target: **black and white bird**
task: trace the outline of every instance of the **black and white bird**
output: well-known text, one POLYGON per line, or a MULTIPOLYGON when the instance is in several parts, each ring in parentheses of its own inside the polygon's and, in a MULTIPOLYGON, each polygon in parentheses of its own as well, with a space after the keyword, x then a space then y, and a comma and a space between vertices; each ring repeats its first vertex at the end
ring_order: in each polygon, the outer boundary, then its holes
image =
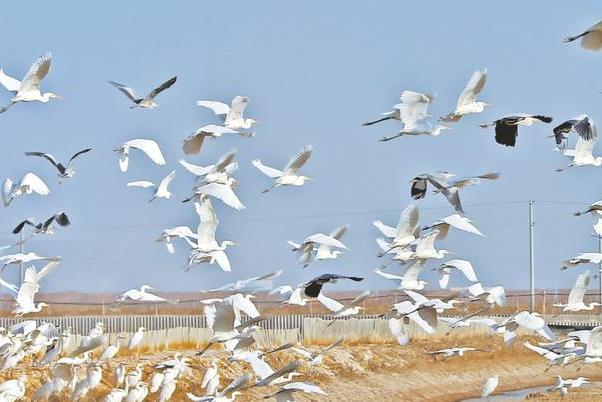
POLYGON ((13 229, 12 234, 19 234, 24 228, 26 224, 34 228, 33 234, 54 234, 53 223, 56 222, 60 227, 65 227, 70 225, 70 220, 65 212, 60 212, 48 218, 45 222, 37 222, 32 218, 25 219, 21 222, 13 229))
POLYGON ((320 295, 322 288, 325 284, 332 284, 336 283, 339 279, 347 279, 358 282, 363 280, 364 278, 360 277, 340 275, 336 274, 324 274, 315 278, 308 282, 304 286, 304 292, 305 296, 309 297, 316 298, 320 295))
POLYGON ((569 43, 581 38, 581 46, 586 49, 590 50, 595 51, 602 49, 602 20, 593 25, 585 31, 577 35, 564 38, 564 43, 569 43))
POLYGON ((118 89, 130 99, 134 104, 130 106, 130 109, 141 107, 140 108, 152 109, 158 106, 158 105, 154 100, 155 97, 165 90, 172 86, 177 80, 177 76, 174 76, 153 90, 148 94, 144 97, 140 97, 136 95, 133 89, 125 85, 118 83, 114 81, 107 82, 112 85, 118 89))
POLYGON ((41 152, 25 152, 25 156, 36 156, 45 158, 53 164, 58 170, 59 184, 62 184, 64 180, 71 178, 75 175, 75 171, 72 166, 73 166, 73 162, 77 157, 90 151, 91 151, 91 148, 86 148, 74 154, 69 160, 66 165, 66 166, 56 160, 56 159, 52 154, 41 152))
POLYGON ((567 135, 573 132, 577 133, 579 137, 585 140, 591 140, 597 138, 597 129, 594 122, 587 114, 583 114, 572 119, 567 120, 554 128, 553 131, 557 147, 560 149, 566 148, 567 135))
POLYGON ((455 109, 453 112, 442 118, 443 121, 448 122, 458 122, 464 115, 484 112, 485 106, 489 106, 488 102, 477 101, 476 98, 484 87, 487 79, 487 69, 481 69, 474 72, 471 78, 460 95, 455 109))
POLYGON ((497 143, 506 146, 514 147, 516 144, 516 139, 518 135, 518 126, 530 126, 537 122, 550 123, 554 120, 550 117, 541 115, 521 114, 516 114, 514 115, 506 116, 494 121, 490 124, 481 125, 482 128, 487 128, 491 126, 495 126, 495 139, 497 143))
POLYGON ((40 88, 41 82, 49 72, 51 67, 51 53, 47 53, 39 57, 34 61, 21 81, 7 75, 0 68, 0 84, 9 91, 15 94, 8 105, 0 108, 0 113, 4 112, 11 106, 20 102, 27 102, 36 101, 46 103, 53 99, 61 99, 61 96, 52 92, 41 93, 40 88))

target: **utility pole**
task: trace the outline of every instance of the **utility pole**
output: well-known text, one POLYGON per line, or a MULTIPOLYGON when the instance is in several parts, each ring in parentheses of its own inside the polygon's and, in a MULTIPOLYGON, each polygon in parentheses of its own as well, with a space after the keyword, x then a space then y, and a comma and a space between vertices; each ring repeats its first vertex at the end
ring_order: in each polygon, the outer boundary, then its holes
POLYGON ((535 307, 535 271, 534 248, 534 217, 533 212, 534 200, 530 199, 529 202, 529 228, 530 262, 530 311, 533 312, 535 307))
MULTIPOLYGON (((24 277, 24 263, 22 259, 21 258, 20 266, 20 270, 19 283, 20 287, 23 283, 24 277)), ((24 227, 20 232, 20 246, 19 250, 22 255, 24 251, 24 242, 23 231, 24 227)))

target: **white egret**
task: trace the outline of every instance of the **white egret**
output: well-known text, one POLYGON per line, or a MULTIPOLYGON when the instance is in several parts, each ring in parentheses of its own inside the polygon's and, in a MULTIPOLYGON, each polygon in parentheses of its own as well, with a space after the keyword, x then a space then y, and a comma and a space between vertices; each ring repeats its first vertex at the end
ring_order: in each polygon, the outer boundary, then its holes
POLYGON ((581 264, 594 264, 599 265, 602 261, 602 253, 581 253, 576 256, 570 259, 563 261, 563 265, 561 269, 564 270, 575 267, 581 264))
POLYGON ((214 395, 219 387, 220 378, 218 370, 218 359, 212 359, 210 367, 205 371, 203 378, 201 382, 201 388, 205 389, 207 395, 214 395))
POLYGON ((589 50, 596 51, 602 49, 602 21, 600 21, 595 24, 583 32, 577 35, 564 38, 564 42, 567 43, 572 42, 578 39, 582 39, 580 43, 582 47, 589 50))
POLYGON ((388 318, 388 325, 391 333, 397 341, 399 345, 403 346, 409 343, 410 340, 407 331, 405 330, 401 319, 393 318, 388 318))
POLYGON ((145 383, 139 382, 128 392, 125 402, 141 402, 145 400, 148 395, 149 390, 145 383))
POLYGON ((373 224, 387 237, 393 238, 388 246, 388 250, 384 250, 383 255, 391 251, 395 250, 399 251, 399 248, 407 246, 420 236, 420 227, 418 226, 419 216, 419 208, 414 204, 410 204, 402 210, 397 226, 394 228, 385 224, 378 220, 374 221, 373 224))
POLYGON ((126 363, 124 362, 120 362, 115 368, 113 372, 113 380, 115 387, 119 387, 120 386, 124 383, 125 379, 126 369, 126 363))
POLYGON ((436 118, 427 114, 427 110, 430 103, 435 97, 412 91, 404 91, 400 98, 402 103, 394 106, 399 112, 399 117, 403 124, 403 129, 391 137, 384 137, 379 141, 388 141, 402 136, 413 135, 423 135, 438 136, 441 132, 449 127, 439 124, 436 118))
POLYGON ((597 302, 592 302, 588 304, 584 304, 584 298, 591 280, 589 271, 585 271, 579 275, 574 285, 569 294, 568 299, 566 304, 558 303, 553 305, 556 307, 561 307, 563 312, 568 311, 575 312, 585 310, 592 310, 597 307, 602 305, 597 302))
POLYGON ((495 390, 497 387, 499 383, 499 377, 500 376, 496 375, 487 379, 483 385, 481 389, 481 396, 482 398, 486 398, 492 394, 495 390))
POLYGON ((183 140, 183 144, 182 146, 183 150, 186 155, 195 154, 199 154, 201 150, 205 138, 218 138, 225 134, 235 134, 240 136, 249 138, 254 136, 254 133, 241 132, 227 127, 217 125, 209 124, 198 129, 189 136, 183 140))
POLYGON ((211 264, 217 263, 221 269, 227 272, 231 271, 230 262, 225 252, 226 248, 237 244, 228 240, 222 241, 219 245, 215 238, 215 232, 219 222, 209 199, 205 199, 200 205, 198 211, 200 220, 197 231, 197 243, 190 242, 193 247, 188 260, 188 266, 198 263, 207 262, 211 264))
POLYGON ((427 260, 421 259, 417 259, 408 267, 402 276, 385 272, 377 268, 374 272, 379 275, 387 279, 400 282, 398 289, 409 290, 422 290, 429 283, 418 279, 419 274, 421 273, 427 260))
POLYGON ((175 250, 172 240, 174 238, 178 238, 182 239, 186 238, 191 239, 196 239, 197 235, 187 226, 178 226, 176 227, 164 229, 161 235, 157 240, 159 242, 163 242, 166 246, 169 253, 172 254, 176 251, 175 250))
POLYGON ((249 129, 252 125, 257 123, 257 121, 251 118, 244 118, 243 114, 250 101, 248 97, 244 96, 237 96, 231 101, 231 106, 225 103, 214 101, 197 101, 197 105, 212 110, 217 115, 225 115, 223 125, 228 128, 236 130, 239 129, 249 129))
POLYGON ((309 160, 313 151, 313 147, 310 145, 298 152, 289 162, 282 171, 265 165, 258 159, 253 160, 252 163, 257 169, 267 176, 274 179, 274 183, 270 188, 263 190, 263 193, 267 193, 274 188, 281 186, 302 186, 307 180, 314 180, 307 176, 297 174, 299 170, 309 160))
POLYGON ((470 233, 480 236, 485 236, 473 225, 471 220, 459 214, 453 214, 439 220, 435 222, 429 226, 423 227, 422 230, 435 229, 439 230, 438 240, 443 240, 446 238, 450 228, 454 228, 470 233))
POLYGON ((568 363, 571 359, 575 357, 575 353, 570 353, 564 354, 556 353, 545 348, 540 347, 533 345, 529 342, 525 342, 524 346, 538 354, 548 360, 549 364, 553 365, 558 364, 563 365, 568 363))
POLYGON ((340 337, 333 342, 329 345, 325 347, 319 349, 315 351, 311 351, 307 349, 303 348, 299 346, 292 346, 291 349, 306 359, 310 365, 314 365, 321 364, 326 353, 342 344, 345 340, 345 337, 340 337))
POLYGON ((100 385, 102 378, 102 371, 101 367, 97 366, 90 366, 87 370, 85 377, 77 383, 73 392, 70 398, 75 401, 85 398, 88 393, 100 385))
POLYGON ((172 171, 172 172, 162 179, 158 186, 152 182, 148 181, 138 181, 130 182, 126 184, 129 188, 130 187, 151 188, 153 193, 152 198, 149 199, 149 203, 153 201, 158 198, 170 199, 173 194, 169 190, 168 188, 171 182, 174 179, 176 171, 172 171))
POLYGON ((211 396, 201 397, 195 395, 191 393, 186 394, 190 401, 217 402, 230 402, 234 401, 237 396, 241 394, 238 390, 242 389, 252 378, 251 374, 247 373, 243 375, 238 377, 237 377, 228 385, 223 389, 215 394, 215 396, 211 396))
POLYGON ((122 402, 126 396, 127 394, 126 390, 117 388, 113 388, 108 394, 106 394, 102 401, 103 402, 122 402))
POLYGON ((432 307, 436 309, 438 313, 446 310, 455 309, 455 304, 459 304, 459 300, 449 299, 446 301, 436 298, 430 299, 420 293, 409 290, 404 290, 404 294, 405 293, 413 300, 414 304, 417 308, 426 307, 432 307))
POLYGON ((230 207, 239 210, 245 209, 245 207, 235 193, 233 189, 234 184, 231 180, 228 184, 223 184, 215 182, 204 184, 199 187, 193 188, 193 195, 181 202, 188 202, 194 199, 195 208, 200 215, 199 205, 210 196, 218 199, 230 207))
POLYGON ((438 323, 437 312, 435 308, 431 306, 419 306, 411 301, 408 300, 393 304, 393 310, 403 317, 405 317, 416 324, 424 331, 430 334, 435 333, 438 323))
POLYGON ((141 326, 137 330, 131 338, 129 339, 127 347, 130 350, 137 349, 140 344, 141 344, 146 332, 146 328, 141 326))
POLYGON ((120 341, 126 337, 122 335, 118 335, 115 339, 114 343, 109 345, 103 350, 101 354, 97 360, 97 364, 101 364, 107 362, 112 359, 118 354, 120 347, 120 341))
POLYGON ((52 92, 41 93, 40 88, 41 81, 46 77, 51 67, 51 53, 46 53, 35 60, 21 81, 6 75, 2 69, 0 69, 0 84, 9 91, 15 94, 7 106, 0 108, 0 113, 5 112, 8 108, 16 103, 23 102, 40 101, 38 102, 46 103, 53 99, 61 99, 61 96, 52 92))
POLYGON ((202 178, 201 183, 205 184, 209 183, 232 184, 232 179, 231 174, 238 169, 238 165, 234 160, 236 156, 236 150, 229 150, 226 154, 222 155, 216 163, 206 166, 195 165, 184 160, 179 160, 179 162, 186 170, 194 175, 198 178, 202 178))
MULTIPOLYGON (((292 246, 292 251, 299 253, 299 260, 303 265, 303 267, 307 267, 312 259, 314 248, 318 246, 318 252, 320 251, 320 247, 324 246, 328 249, 322 249, 321 259, 325 259, 328 257, 335 258, 342 253, 338 250, 330 251, 332 247, 347 250, 348 248, 338 239, 342 236, 338 236, 339 238, 321 233, 316 233, 305 238, 301 244, 296 243, 292 241, 288 241, 288 244, 292 246)), ((330 234, 340 235, 339 231, 343 230, 343 235, 345 230, 347 229, 339 228, 330 234)))
MULTIPOLYGON (((273 375, 275 372, 269 364, 259 357, 261 352, 256 350, 254 351, 248 351, 241 353, 238 357, 239 360, 242 360, 248 363, 257 377, 259 382, 273 375)), ((290 373, 287 375, 279 378, 275 378, 272 383, 273 385, 279 384, 290 381, 294 375, 298 373, 290 373)))
POLYGON ((58 223, 60 227, 65 227, 70 225, 70 220, 65 212, 59 212, 52 216, 43 222, 36 222, 35 219, 31 218, 26 219, 21 222, 13 229, 12 234, 19 234, 23 229, 27 225, 32 226, 34 229, 33 234, 53 234, 54 232, 53 224, 54 222, 58 223))
POLYGON ((469 81, 460 95, 455 110, 448 115, 442 118, 443 121, 450 122, 457 122, 464 115, 483 112, 486 106, 490 106, 487 102, 477 101, 476 98, 482 90, 485 85, 487 78, 487 69, 483 68, 474 72, 469 81))
POLYGON ((87 336, 82 337, 79 346, 69 354, 70 358, 74 358, 78 356, 87 352, 90 352, 101 347, 107 343, 107 337, 104 331, 104 324, 101 322, 97 322, 95 326, 89 333, 87 336))
POLYGON ((14 285, 7 282, 0 278, 0 285, 15 293, 16 308, 12 312, 18 316, 20 316, 34 312, 40 312, 44 307, 49 305, 41 301, 36 305, 34 301, 36 295, 40 288, 39 284, 40 280, 53 271, 59 265, 59 261, 51 261, 38 272, 37 272, 35 267, 31 266, 26 269, 24 275, 23 280, 19 288, 14 285))
POLYGON ((504 288, 501 286, 497 286, 489 288, 484 288, 480 281, 467 288, 468 292, 473 296, 478 299, 483 300, 492 305, 496 305, 502 307, 506 305, 506 297, 504 288))
POLYGON ((477 282, 477 278, 474 269, 472 265, 469 261, 465 260, 457 259, 453 259, 442 264, 437 268, 432 269, 438 271, 440 276, 439 280, 439 284, 441 289, 446 289, 449 282, 449 278, 452 270, 456 270, 462 273, 469 281, 473 282, 477 282))
POLYGON ((452 347, 454 348, 449 348, 438 350, 427 352, 430 355, 435 356, 440 355, 446 358, 456 356, 463 357, 466 352, 477 351, 485 351, 484 349, 469 347, 452 347))
POLYGON ((134 139, 126 142, 123 145, 113 150, 119 153, 119 167, 122 172, 126 172, 129 164, 129 154, 131 149, 136 149, 141 151, 145 154, 156 164, 163 167, 166 163, 158 144, 154 140, 146 139, 134 139))
POLYGON ((371 293, 368 291, 364 291, 359 295, 349 302, 344 304, 337 301, 333 300, 335 303, 331 302, 329 298, 329 301, 325 302, 320 297, 324 295, 318 296, 318 300, 329 310, 333 313, 334 320, 331 321, 328 326, 332 325, 335 321, 342 317, 346 317, 359 314, 362 309, 364 308, 362 304, 368 297, 371 293))
POLYGON ((116 301, 123 302, 127 300, 147 302, 166 302, 167 300, 161 297, 148 292, 148 290, 154 290, 154 288, 148 285, 144 284, 139 289, 131 289, 123 293, 116 301))
POLYGON ((2 198, 4 207, 8 207, 14 199, 22 195, 36 193, 43 196, 48 195, 50 191, 44 181, 32 172, 26 173, 18 184, 12 182, 10 178, 5 179, 2 190, 2 198))
POLYGON ((26 389, 27 378, 24 374, 16 379, 8 380, 0 383, 0 400, 8 402, 13 401, 21 400, 24 398, 26 389))
POLYGON ((593 228, 596 235, 602 236, 602 200, 590 204, 586 211, 578 211, 574 213, 574 216, 579 216, 585 214, 590 213, 594 218, 595 223, 593 224, 593 228))
MULTIPOLYGON (((572 157, 572 160, 568 167, 594 166, 598 167, 602 165, 602 157, 593 155, 593 150, 597 141, 597 137, 590 140, 585 140, 580 137, 575 145, 575 149, 562 151, 564 156, 572 157)), ((564 171, 563 167, 555 170, 557 172, 564 171)))
POLYGON ((404 248, 412 251, 411 259, 441 259, 448 255, 452 253, 446 249, 435 250, 435 241, 439 236, 439 230, 433 230, 422 236, 417 239, 411 244, 404 248))
POLYGON ((285 382, 291 381, 293 377, 301 374, 294 372, 302 365, 301 361, 292 361, 285 366, 274 372, 266 377, 257 379, 255 383, 251 386, 257 387, 270 386, 285 382))
POLYGON ((37 261, 46 261, 57 262, 61 260, 61 256, 39 256, 33 252, 29 252, 24 254, 20 253, 0 256, 0 264, 2 264, 2 268, 0 270, 3 270, 7 266, 13 264, 27 263, 37 261))
POLYGON ((130 109, 137 108, 141 108, 152 109, 158 106, 154 100, 156 96, 173 85, 177 79, 176 75, 153 90, 148 94, 144 97, 140 97, 136 95, 133 89, 127 86, 118 83, 114 81, 109 81, 108 83, 114 86, 130 99, 134 104, 130 106, 130 109))
POLYGON ((518 126, 530 126, 537 122, 547 123, 551 123, 553 119, 550 117, 541 115, 521 114, 512 115, 506 116, 496 120, 490 124, 484 124, 480 126, 483 128, 487 128, 491 126, 495 126, 495 139, 497 143, 505 146, 512 147, 516 146, 516 141, 518 134, 518 126))

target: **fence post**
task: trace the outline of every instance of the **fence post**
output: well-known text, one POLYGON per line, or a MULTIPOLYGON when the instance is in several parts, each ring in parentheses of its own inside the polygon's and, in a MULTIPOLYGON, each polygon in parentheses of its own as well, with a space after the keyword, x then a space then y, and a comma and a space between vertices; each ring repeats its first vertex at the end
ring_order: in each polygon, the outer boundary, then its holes
POLYGON ((543 293, 542 308, 542 312, 545 317, 546 311, 546 291, 544 288, 543 293))

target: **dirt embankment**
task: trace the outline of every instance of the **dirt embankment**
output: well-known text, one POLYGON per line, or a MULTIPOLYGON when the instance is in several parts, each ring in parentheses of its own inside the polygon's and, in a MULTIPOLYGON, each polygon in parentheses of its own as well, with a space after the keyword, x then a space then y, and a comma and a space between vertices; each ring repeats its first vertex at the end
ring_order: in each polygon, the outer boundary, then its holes
MULTIPOLYGON (((431 401, 435 402, 454 401, 479 395, 481 386, 485 379, 496 374, 500 376, 499 391, 504 391, 553 384, 555 374, 568 378, 581 376, 588 377, 595 381, 602 381, 602 367, 598 365, 582 365, 574 364, 563 367, 554 367, 546 371, 547 365, 544 359, 524 348, 520 340, 514 346, 506 348, 499 337, 458 337, 451 335, 413 341, 409 346, 386 344, 346 345, 335 349, 328 354, 322 364, 314 366, 304 365, 299 380, 315 383, 324 389, 329 395, 323 396, 295 394, 298 401, 431 401), (468 346, 481 348, 486 351, 470 352, 464 356, 436 360, 425 352, 454 346, 468 346)), ((186 391, 201 395, 200 380, 212 357, 226 355, 218 350, 202 358, 191 358, 191 371, 178 382, 177 391, 172 400, 177 401, 186 401, 186 391)), ((48 369, 18 368, 2 372, 1 379, 15 378, 25 372, 28 376, 28 386, 27 397, 31 396, 40 383, 48 377, 48 369)), ((112 388, 111 371, 118 360, 126 361, 133 367, 137 360, 132 356, 124 356, 111 363, 110 367, 105 366, 103 384, 88 395, 84 401, 99 401, 112 388)), ((238 362, 228 365, 225 359, 220 359, 221 386, 225 385, 233 378, 251 369, 246 363, 238 362)), ((171 351, 144 355, 139 361, 144 365, 144 380, 149 381, 153 364, 172 355, 171 351)), ((252 388, 244 391, 237 401, 257 401, 277 391, 276 387, 263 388, 252 388)), ((275 368, 283 367, 286 363, 301 357, 290 351, 286 351, 267 356, 266 361, 275 368)), ((560 399, 557 393, 538 396, 547 400, 560 399)), ((63 394, 52 400, 59 401, 66 400, 67 395, 63 394)), ((574 393, 573 399, 588 393, 580 391, 574 393)), ((153 395, 146 400, 155 401, 158 395, 153 395)))

